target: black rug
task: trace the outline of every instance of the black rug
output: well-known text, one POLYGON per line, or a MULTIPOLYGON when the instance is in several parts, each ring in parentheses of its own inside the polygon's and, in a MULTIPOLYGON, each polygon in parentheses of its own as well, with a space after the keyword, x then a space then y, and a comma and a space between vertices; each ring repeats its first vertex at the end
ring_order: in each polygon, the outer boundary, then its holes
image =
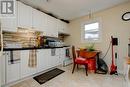
POLYGON ((57 68, 54 69, 49 71, 37 76, 32 79, 34 79, 40 84, 42 84, 46 82, 59 75, 63 73, 64 72, 66 72, 57 68))

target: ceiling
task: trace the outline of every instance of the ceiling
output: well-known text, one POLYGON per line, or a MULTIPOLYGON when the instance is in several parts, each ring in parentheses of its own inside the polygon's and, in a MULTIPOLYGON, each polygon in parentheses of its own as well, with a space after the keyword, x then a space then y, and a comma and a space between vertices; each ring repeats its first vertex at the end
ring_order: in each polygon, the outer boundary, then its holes
POLYGON ((87 15, 91 12, 89 11, 95 12, 109 8, 122 3, 130 0, 19 0, 34 7, 46 12, 52 13, 53 14, 60 18, 67 20, 71 20, 76 18, 79 17, 87 15))

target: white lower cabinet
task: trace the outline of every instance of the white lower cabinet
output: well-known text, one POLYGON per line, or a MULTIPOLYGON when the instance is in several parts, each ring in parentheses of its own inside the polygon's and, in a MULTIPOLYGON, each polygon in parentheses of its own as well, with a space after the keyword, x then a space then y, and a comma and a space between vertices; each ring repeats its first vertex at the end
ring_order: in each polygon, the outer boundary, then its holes
POLYGON ((35 68, 31 68, 28 66, 29 56, 29 50, 25 50, 21 51, 21 78, 22 78, 32 75, 36 73, 37 67, 35 68))
POLYGON ((20 61, 16 62, 18 63, 10 64, 9 59, 10 61, 10 53, 9 51, 5 52, 4 53, 2 58, 0 62, 2 64, 1 68, 2 70, 1 74, 2 78, 2 85, 7 84, 11 82, 17 81, 18 80, 32 75, 37 73, 41 72, 50 68, 52 68, 59 65, 63 63, 63 58, 62 56, 64 55, 63 51, 64 53, 63 49, 65 48, 58 48, 54 49, 41 49, 37 50, 37 67, 35 68, 31 68, 28 66, 29 56, 29 50, 26 50, 20 51, 20 61), (53 51, 54 53, 54 54, 52 53, 53 51))
POLYGON ((51 56, 50 49, 40 49, 42 50, 38 50, 37 55, 37 63, 38 61, 37 66, 37 72, 40 72, 45 70, 49 68, 50 68, 50 63, 49 63, 51 58, 50 54, 51 56))
POLYGON ((51 60, 50 63, 51 67, 54 67, 58 65, 58 56, 54 55, 56 56, 51 56, 51 60))
POLYGON ((57 48, 56 51, 55 62, 55 66, 62 64, 59 62, 61 61, 60 56, 60 48, 57 48))
POLYGON ((6 69, 5 61, 6 57, 6 53, 4 52, 2 56, 2 58, 0 58, 0 65, 1 63, 0 68, 0 72, 1 76, 0 74, 1 78, 1 85, 3 86, 6 82, 6 78, 5 77, 6 73, 5 69, 6 69))
POLYGON ((29 52, 28 50, 21 51, 21 78, 23 78, 37 73, 41 72, 45 70, 56 66, 60 64, 59 49, 55 49, 55 55, 52 56, 51 52, 53 52, 51 50, 53 49, 39 49, 41 50, 37 50, 37 67, 36 68, 32 68, 28 67, 29 52))
POLYGON ((38 50, 37 54, 38 58, 37 56, 38 60, 38 65, 37 72, 40 72, 45 70, 56 66, 61 64, 62 58, 60 56, 60 51, 62 51, 58 48, 56 49, 50 49, 38 50), (55 54, 52 53, 53 51, 54 53, 55 54))
POLYGON ((55 51, 55 55, 51 55, 51 63, 52 67, 53 67, 63 64, 63 56, 64 56, 63 52, 63 48, 58 48, 54 49, 55 51))
POLYGON ((59 61, 62 66, 63 64, 64 59, 65 61, 65 48, 60 48, 59 51, 59 61))
POLYGON ((5 61, 3 58, 3 61, 1 62, 3 62, 5 66, 3 67, 6 69, 2 69, 6 71, 2 71, 6 73, 2 75, 5 76, 5 80, 3 80, 5 84, 12 82, 13 82, 20 79, 20 61, 16 63, 11 64, 10 60, 9 62, 10 58, 10 52, 5 52, 4 56, 2 57, 5 57, 5 61))
POLYGON ((6 71, 7 69, 6 76, 6 83, 9 83, 20 79, 20 63, 15 63, 17 64, 7 64, 6 71))
POLYGON ((56 49, 48 49, 38 50, 37 54, 38 58, 37 56, 38 63, 37 72, 40 72, 53 67, 57 66, 61 64, 62 58, 60 56, 60 51, 62 51, 58 48, 56 49), (53 51, 54 53, 55 54, 52 53, 53 51))

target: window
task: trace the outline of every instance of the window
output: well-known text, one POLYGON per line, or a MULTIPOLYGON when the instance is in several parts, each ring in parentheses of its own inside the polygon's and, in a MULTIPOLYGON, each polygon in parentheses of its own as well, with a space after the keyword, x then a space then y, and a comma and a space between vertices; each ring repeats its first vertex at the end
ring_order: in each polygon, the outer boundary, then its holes
POLYGON ((82 26, 81 30, 82 28, 81 33, 82 31, 81 38, 82 42, 100 42, 101 38, 101 24, 100 20, 92 20, 87 22, 82 24, 82 26))

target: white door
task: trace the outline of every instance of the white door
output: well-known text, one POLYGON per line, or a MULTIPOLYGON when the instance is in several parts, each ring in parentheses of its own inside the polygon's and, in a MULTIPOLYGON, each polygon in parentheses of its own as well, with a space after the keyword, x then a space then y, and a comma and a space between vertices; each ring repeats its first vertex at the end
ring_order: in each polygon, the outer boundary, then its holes
POLYGON ((60 65, 60 48, 57 48, 56 51, 56 57, 55 62, 56 60, 56 66, 60 65))
POLYGON ((63 22, 59 20, 57 20, 57 22, 58 32, 63 33, 64 32, 63 27, 63 22))
POLYGON ((54 18, 52 18, 52 33, 53 37, 58 37, 58 33, 57 20, 54 18))
MULTIPOLYGON (((0 63, 0 87, 2 86, 2 71, 1 73, 2 67, 0 63)), ((2 56, 0 51, 0 53, 0 59, 2 56)), ((1 62, 1 58, 0 60, 1 62)))
POLYGON ((63 65, 65 58, 65 48, 61 48, 60 51, 60 63, 63 65))
POLYGON ((43 16, 42 15, 43 13, 35 9, 33 9, 32 14, 33 12, 32 16, 33 14, 33 22, 32 20, 33 25, 32 23, 34 29, 41 31, 42 31, 43 26, 42 28, 43 24, 42 25, 43 16))
POLYGON ((29 56, 29 50, 23 50, 25 51, 21 51, 21 76, 22 78, 32 75, 36 73, 36 69, 38 68, 31 68, 28 66, 29 56))
MULTIPOLYGON (((11 55, 10 57, 10 52, 6 52, 6 83, 9 83, 20 79, 20 61, 16 63, 12 64, 10 62, 10 60, 9 62, 11 55)), ((14 57, 15 57, 15 56, 14 55, 14 57)))
POLYGON ((43 25, 42 23, 43 26, 47 26, 47 17, 48 15, 44 13, 42 13, 42 21, 43 25))
POLYGON ((16 12, 15 10, 15 16, 13 17, 9 17, 5 18, 7 17, 3 18, 5 17, 1 18, 1 26, 2 30, 9 31, 11 31, 16 32, 17 30, 17 2, 15 8, 16 12))
POLYGON ((4 52, 2 56, 0 58, 0 62, 1 66, 0 64, 1 68, 0 66, 1 76, 0 74, 1 78, 1 85, 3 85, 7 82, 5 82, 6 80, 5 76, 6 78, 5 74, 6 75, 5 69, 6 69, 5 65, 6 67, 5 63, 6 65, 6 60, 5 62, 6 57, 6 53, 4 52))
POLYGON ((38 61, 38 65, 37 72, 40 72, 45 70, 49 68, 49 64, 50 60, 49 62, 50 56, 50 50, 48 49, 41 49, 43 50, 38 50, 37 54, 38 58, 37 56, 38 61))
POLYGON ((64 33, 69 34, 69 30, 68 25, 67 23, 64 23, 64 33))
POLYGON ((1 21, 1 26, 2 30, 9 31, 11 31, 16 32, 17 30, 17 22, 16 24, 17 20, 16 18, 2 18, 1 21))
POLYGON ((32 28, 32 8, 31 7, 24 4, 18 1, 18 20, 17 18, 18 23, 18 27, 26 28, 30 28, 28 29, 32 28))
POLYGON ((59 65, 59 49, 51 49, 51 59, 50 64, 51 62, 51 67, 55 67, 55 66, 59 65))
POLYGON ((47 57, 46 55, 47 61, 47 69, 52 68, 52 60, 51 53, 51 49, 47 49, 47 57))
POLYGON ((62 64, 63 66, 63 60, 65 53, 64 52, 64 48, 59 48, 59 64, 62 64))
POLYGON ((1 61, 0 64, 0 87, 3 86, 1 85, 5 83, 2 83, 3 78, 2 77, 2 63, 1 62, 2 62, 1 58, 3 58, 2 52, 0 52, 0 61, 1 61))

